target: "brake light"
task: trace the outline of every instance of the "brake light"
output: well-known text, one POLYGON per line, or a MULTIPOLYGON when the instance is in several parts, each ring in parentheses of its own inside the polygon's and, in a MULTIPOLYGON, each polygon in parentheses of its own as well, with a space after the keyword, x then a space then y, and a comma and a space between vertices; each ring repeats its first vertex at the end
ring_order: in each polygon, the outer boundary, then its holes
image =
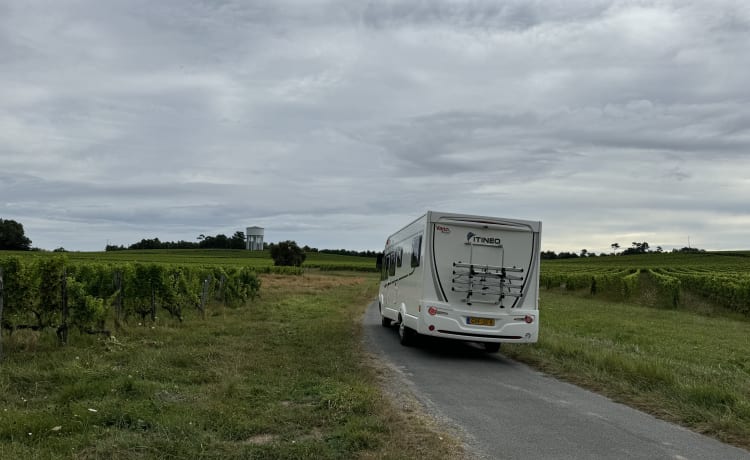
POLYGON ((528 324, 530 324, 534 322, 534 317, 531 315, 527 315, 524 317, 524 321, 528 324))
POLYGON ((436 307, 432 306, 428 308, 428 313, 433 316, 437 314, 438 310, 436 307))

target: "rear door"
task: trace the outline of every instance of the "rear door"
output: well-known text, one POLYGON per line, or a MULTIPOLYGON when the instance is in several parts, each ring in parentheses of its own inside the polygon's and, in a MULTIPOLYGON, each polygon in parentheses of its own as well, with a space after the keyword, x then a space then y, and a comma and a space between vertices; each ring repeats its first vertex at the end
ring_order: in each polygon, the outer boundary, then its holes
POLYGON ((532 295, 531 304, 525 305, 526 295, 529 294, 530 276, 535 268, 535 233, 530 226, 511 222, 501 223, 496 221, 474 222, 444 220, 433 224, 433 256, 436 269, 438 286, 447 302, 458 306, 462 305, 471 310, 478 310, 514 308, 534 308, 536 303, 536 291, 532 295))

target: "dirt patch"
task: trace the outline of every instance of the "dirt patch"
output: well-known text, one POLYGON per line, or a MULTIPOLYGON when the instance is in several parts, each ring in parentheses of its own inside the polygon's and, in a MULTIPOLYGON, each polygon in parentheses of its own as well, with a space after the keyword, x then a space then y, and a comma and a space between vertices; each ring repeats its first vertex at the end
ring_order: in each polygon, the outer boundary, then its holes
POLYGON ((260 275, 262 289, 270 291, 286 291, 293 287, 296 290, 311 290, 318 291, 334 289, 338 287, 359 285, 364 283, 365 279, 359 276, 351 277, 337 276, 317 274, 306 274, 297 276, 268 274, 264 275, 260 275))
POLYGON ((277 440, 278 436, 270 434, 259 434, 249 438, 244 441, 245 444, 256 445, 265 445, 270 444, 277 440))

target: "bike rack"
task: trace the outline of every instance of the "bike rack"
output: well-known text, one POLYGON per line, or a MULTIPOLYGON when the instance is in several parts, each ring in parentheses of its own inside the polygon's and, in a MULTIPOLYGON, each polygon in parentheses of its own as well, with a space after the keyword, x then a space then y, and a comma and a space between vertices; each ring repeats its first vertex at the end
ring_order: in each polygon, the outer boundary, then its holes
POLYGON ((495 305, 499 304, 500 309, 506 307, 501 303, 505 297, 513 297, 518 298, 522 297, 522 292, 524 277, 508 273, 523 273, 524 269, 515 267, 504 267, 504 250, 502 246, 497 246, 500 251, 500 262, 499 266, 474 264, 473 259, 474 243, 468 242, 470 246, 469 263, 459 261, 453 263, 452 291, 467 294, 462 301, 469 305, 473 303, 481 303, 495 305), (521 282, 515 285, 514 282, 521 282), (480 296, 485 298, 476 298, 480 296))

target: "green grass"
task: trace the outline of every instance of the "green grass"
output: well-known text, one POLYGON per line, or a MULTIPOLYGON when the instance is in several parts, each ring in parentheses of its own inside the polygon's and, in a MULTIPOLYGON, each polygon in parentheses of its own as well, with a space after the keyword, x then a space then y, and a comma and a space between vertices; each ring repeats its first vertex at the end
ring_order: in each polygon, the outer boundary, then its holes
POLYGON ((709 316, 690 311, 659 309, 625 303, 607 301, 586 295, 561 293, 552 290, 542 291, 540 341, 533 346, 511 345, 503 349, 508 356, 527 362, 542 370, 656 415, 745 448, 750 447, 750 321, 725 316, 709 316))
POLYGON ((375 295, 377 284, 374 275, 310 274, 299 276, 265 275, 262 279, 262 298, 243 308, 232 309, 214 306, 205 322, 193 317, 182 323, 159 319, 155 327, 132 324, 109 340, 77 336, 69 347, 57 347, 53 336, 18 332, 5 339, 5 358, 0 367, 0 458, 104 458, 113 459, 176 458, 224 459, 239 458, 277 459, 302 458, 447 458, 447 452, 457 452, 455 443, 429 429, 426 423, 395 409, 381 391, 375 370, 364 363, 359 339, 361 310, 375 295))

